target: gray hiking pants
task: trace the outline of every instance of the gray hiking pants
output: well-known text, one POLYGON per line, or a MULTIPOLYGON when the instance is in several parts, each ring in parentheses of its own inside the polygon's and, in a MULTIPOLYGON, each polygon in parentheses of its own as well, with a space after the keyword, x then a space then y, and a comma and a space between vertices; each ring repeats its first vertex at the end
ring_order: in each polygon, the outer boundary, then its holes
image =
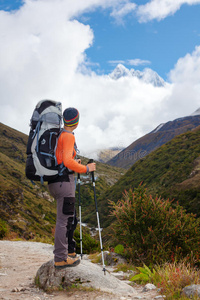
POLYGON ((73 222, 75 210, 75 185, 74 178, 73 174, 69 174, 69 182, 59 182, 51 183, 48 185, 50 193, 54 197, 57 202, 57 216, 56 220, 55 239, 54 258, 55 262, 59 262, 67 259, 68 253, 68 235, 67 231, 70 231, 73 222))

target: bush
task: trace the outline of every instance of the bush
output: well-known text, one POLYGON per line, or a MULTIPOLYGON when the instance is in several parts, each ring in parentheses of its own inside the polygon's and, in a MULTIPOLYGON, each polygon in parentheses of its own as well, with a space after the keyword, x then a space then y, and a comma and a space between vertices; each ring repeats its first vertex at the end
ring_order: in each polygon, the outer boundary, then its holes
MULTIPOLYGON (((196 268, 191 266, 188 262, 183 261, 178 263, 175 262, 171 263, 166 263, 162 266, 156 265, 151 271, 145 264, 143 267, 139 267, 136 269, 140 272, 131 278, 130 277, 130 281, 136 281, 142 284, 149 282, 157 286, 160 290, 161 294, 165 295, 166 299, 172 300, 173 299, 189 299, 181 295, 184 287, 189 285, 196 284, 196 285, 200 284, 200 271, 196 268)), ((197 297, 193 297, 192 299, 197 299, 197 297)))
MULTIPOLYGON (((182 291, 183 288, 188 285, 196 284, 196 285, 200 284, 200 272, 197 268, 193 268, 190 264, 183 261, 184 262, 174 263, 167 263, 162 266, 163 267, 157 266, 155 268, 155 273, 153 277, 151 282, 155 284, 158 288, 160 288, 162 294, 166 295, 166 299, 186 299, 186 297, 181 297, 182 291)), ((192 299, 198 299, 194 297, 193 297, 192 299)))
POLYGON ((188 261, 198 263, 200 260, 200 219, 195 218, 195 215, 191 214, 187 214, 183 208, 177 204, 175 208, 172 208, 171 201, 167 200, 166 201, 158 197, 153 198, 147 191, 145 187, 140 185, 138 188, 133 191, 125 192, 122 199, 116 203, 109 201, 113 210, 112 215, 116 217, 116 220, 113 227, 115 239, 124 246, 126 257, 135 262, 141 264, 141 262, 147 264, 179 261, 184 258, 188 261))
MULTIPOLYGON (((82 227, 82 246, 83 254, 88 254, 93 253, 99 250, 100 252, 100 247, 98 242, 93 238, 91 236, 88 228, 82 227)), ((76 242, 76 249, 77 253, 80 253, 80 228, 78 224, 76 231, 75 229, 74 234, 74 238, 76 242)))
POLYGON ((4 238, 7 234, 8 232, 8 227, 5 221, 4 221, 0 219, 0 239, 4 238))
POLYGON ((121 255, 124 253, 124 246, 120 244, 118 245, 114 248, 114 252, 121 255))

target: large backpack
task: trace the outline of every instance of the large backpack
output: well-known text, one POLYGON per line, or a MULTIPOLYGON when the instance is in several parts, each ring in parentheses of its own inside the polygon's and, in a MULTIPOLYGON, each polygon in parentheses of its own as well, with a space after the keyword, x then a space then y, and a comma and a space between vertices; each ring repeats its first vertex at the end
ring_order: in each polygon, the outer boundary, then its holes
POLYGON ((62 103, 50 100, 42 100, 37 104, 32 116, 30 123, 30 130, 27 147, 27 153, 26 168, 25 172, 28 179, 36 181, 49 181, 55 179, 59 174, 60 170, 56 160, 55 151, 57 144, 58 137, 61 132, 62 120, 62 103))

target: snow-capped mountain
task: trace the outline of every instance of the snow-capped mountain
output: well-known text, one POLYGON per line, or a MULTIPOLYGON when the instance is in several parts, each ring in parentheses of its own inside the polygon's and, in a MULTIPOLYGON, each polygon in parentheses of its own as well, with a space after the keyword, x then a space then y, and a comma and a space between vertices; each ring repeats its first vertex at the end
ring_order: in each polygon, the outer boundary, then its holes
POLYGON ((200 108, 198 108, 195 112, 191 114, 191 116, 200 115, 200 108))
POLYGON ((109 77, 115 80, 117 80, 122 77, 136 77, 140 80, 146 83, 150 83, 157 87, 160 87, 165 85, 165 82, 156 72, 149 68, 146 68, 142 71, 131 69, 126 68, 124 65, 120 64, 118 64, 116 68, 109 74, 109 77))
POLYGON ((172 139, 176 136, 186 132, 200 126, 200 108, 193 113, 191 115, 175 119, 176 120, 166 122, 159 125, 152 131, 138 139, 131 144, 106 163, 116 167, 129 168, 137 161, 150 153, 154 150, 158 148, 172 139))

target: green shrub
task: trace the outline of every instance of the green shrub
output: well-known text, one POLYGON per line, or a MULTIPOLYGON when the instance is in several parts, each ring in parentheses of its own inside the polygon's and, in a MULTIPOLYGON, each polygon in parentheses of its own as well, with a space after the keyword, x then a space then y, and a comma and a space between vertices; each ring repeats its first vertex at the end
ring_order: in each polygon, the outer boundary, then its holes
POLYGON ((144 266, 143 267, 139 267, 137 268, 140 272, 140 273, 133 276, 130 280, 131 281, 140 281, 142 283, 151 282, 153 277, 154 277, 156 272, 154 268, 152 272, 144 263, 144 266))
POLYGON ((120 244, 118 245, 114 248, 114 252, 121 255, 124 253, 124 246, 120 244))
POLYGON ((170 200, 164 200, 159 197, 154 198, 147 192, 146 188, 140 185, 138 188, 133 191, 125 192, 122 199, 116 203, 110 201, 112 208, 112 215, 117 218, 113 227, 115 239, 124 246, 126 256, 135 263, 139 263, 143 262, 147 265, 154 263, 158 263, 178 261, 185 257, 188 261, 196 263, 200 261, 200 219, 196 218, 194 214, 187 214, 183 208, 177 204, 173 209, 170 200))
POLYGON ((0 239, 4 238, 8 232, 8 227, 5 221, 4 221, 0 219, 0 239))
MULTIPOLYGON (((97 251, 100 251, 99 242, 98 242, 93 238, 90 236, 89 229, 82 227, 82 246, 83 254, 88 254, 93 253, 97 251)), ((80 228, 78 224, 77 228, 74 233, 74 238, 76 242, 76 249, 77 253, 80 253, 80 228)))

